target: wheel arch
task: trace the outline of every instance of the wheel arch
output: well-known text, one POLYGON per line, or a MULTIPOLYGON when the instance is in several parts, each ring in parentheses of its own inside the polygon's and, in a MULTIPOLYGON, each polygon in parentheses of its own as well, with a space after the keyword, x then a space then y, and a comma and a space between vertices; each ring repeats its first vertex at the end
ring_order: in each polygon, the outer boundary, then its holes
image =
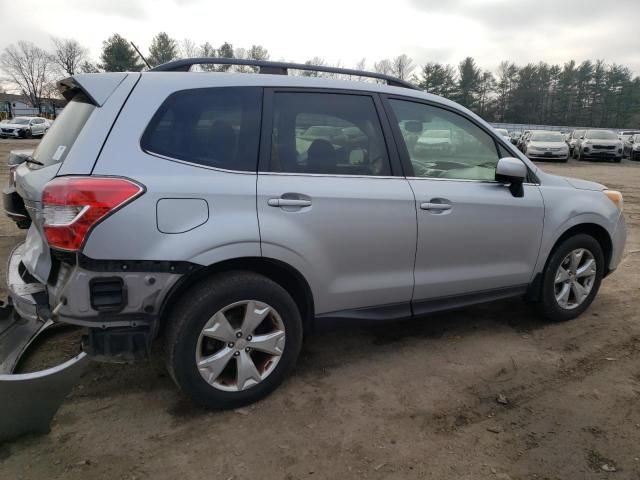
POLYGON ((557 249, 566 239, 579 234, 587 234, 595 238, 601 246, 605 259, 605 269, 603 278, 607 276, 610 272, 610 263, 613 251, 613 245, 611 237, 607 229, 596 223, 587 222, 576 224, 568 228, 558 236, 546 257, 542 270, 536 274, 527 293, 527 299, 536 301, 539 297, 542 284, 542 277, 552 256, 557 249))
POLYGON ((198 282, 213 275, 231 271, 244 271, 256 273, 263 275, 282 286, 292 297, 299 309, 303 323, 304 332, 308 333, 313 327, 314 311, 314 302, 312 291, 306 278, 295 268, 279 260, 262 257, 241 257, 221 261, 199 269, 182 277, 170 290, 163 301, 159 314, 159 329, 163 330, 169 319, 172 308, 183 295, 188 292, 190 288, 198 282))

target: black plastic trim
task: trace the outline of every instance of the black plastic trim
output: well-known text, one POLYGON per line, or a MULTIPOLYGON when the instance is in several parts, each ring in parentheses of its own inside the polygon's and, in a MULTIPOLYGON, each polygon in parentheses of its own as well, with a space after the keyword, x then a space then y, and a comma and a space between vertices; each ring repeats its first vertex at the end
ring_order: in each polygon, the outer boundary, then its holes
POLYGON ((417 86, 393 76, 379 73, 352 69, 285 62, 279 62, 245 59, 213 57, 198 57, 172 61, 155 67, 149 70, 151 72, 163 71, 164 72, 188 72, 193 65, 213 64, 222 65, 245 65, 258 67, 261 74, 269 74, 288 75, 288 69, 297 70, 333 73, 383 80, 389 85, 416 90, 420 90, 417 86))
POLYGON ((527 291, 529 285, 520 285, 511 287, 493 289, 466 294, 441 297, 422 301, 412 302, 412 308, 414 316, 418 316, 430 313, 455 309, 476 304, 484 303, 502 299, 524 295, 527 291))

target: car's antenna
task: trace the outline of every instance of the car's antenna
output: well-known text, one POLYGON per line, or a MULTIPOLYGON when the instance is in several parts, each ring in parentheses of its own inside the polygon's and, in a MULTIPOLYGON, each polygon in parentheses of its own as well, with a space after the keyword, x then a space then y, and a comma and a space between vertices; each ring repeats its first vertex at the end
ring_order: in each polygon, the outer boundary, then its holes
POLYGON ((131 44, 138 54, 143 61, 146 65, 148 69, 151 69, 151 67, 147 60, 146 59, 142 54, 136 45, 131 41, 131 44))

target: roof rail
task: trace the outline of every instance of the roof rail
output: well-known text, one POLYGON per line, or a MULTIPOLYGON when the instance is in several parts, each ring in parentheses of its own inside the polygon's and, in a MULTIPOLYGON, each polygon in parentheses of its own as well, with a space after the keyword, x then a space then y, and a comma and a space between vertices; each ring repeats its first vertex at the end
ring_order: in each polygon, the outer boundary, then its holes
POLYGON ((384 80, 388 85, 419 90, 417 86, 395 77, 380 73, 326 66, 320 66, 304 64, 244 59, 209 57, 199 57, 195 58, 181 59, 162 64, 151 69, 149 71, 181 72, 189 71, 193 65, 213 64, 224 65, 242 65, 258 67, 261 74, 271 74, 288 75, 288 69, 332 73, 346 75, 350 75, 384 80))

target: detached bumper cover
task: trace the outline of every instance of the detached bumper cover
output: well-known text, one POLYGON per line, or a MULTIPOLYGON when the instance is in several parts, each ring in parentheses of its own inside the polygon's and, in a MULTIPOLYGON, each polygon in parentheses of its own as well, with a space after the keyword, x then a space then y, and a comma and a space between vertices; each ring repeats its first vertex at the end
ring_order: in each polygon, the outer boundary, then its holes
POLYGON ((38 335, 53 323, 49 318, 44 285, 30 282, 31 278, 21 267, 24 244, 20 244, 12 252, 8 261, 7 284, 9 292, 10 303, 0 306, 0 442, 8 440, 27 433, 45 433, 49 431, 49 424, 62 402, 78 379, 86 364, 87 356, 83 353, 60 365, 41 371, 23 374, 12 374, 22 355, 38 335))
POLYGON ((82 353, 77 356, 58 366, 40 371, 26 374, 0 375, 0 441, 5 441, 29 433, 48 433, 50 429, 49 425, 53 417, 73 386, 78 380, 87 362, 86 354, 82 353))

